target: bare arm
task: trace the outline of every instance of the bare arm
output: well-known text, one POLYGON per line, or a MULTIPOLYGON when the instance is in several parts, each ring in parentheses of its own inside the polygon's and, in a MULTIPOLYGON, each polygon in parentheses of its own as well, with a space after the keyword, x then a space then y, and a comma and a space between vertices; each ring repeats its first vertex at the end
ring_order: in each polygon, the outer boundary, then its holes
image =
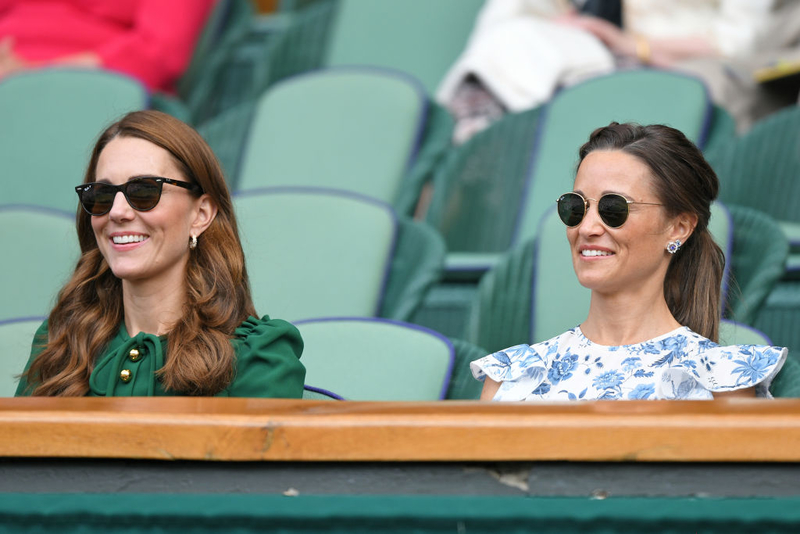
POLYGON ((485 401, 491 401, 497 392, 500 387, 501 383, 486 377, 484 381, 484 384, 480 398, 480 400, 485 401))
POLYGON ((23 69, 25 65, 23 60, 13 52, 13 41, 11 37, 8 37, 0 39, 0 77, 10 74, 19 70, 23 69))
POLYGON ((14 52, 13 39, 10 37, 0 39, 0 77, 24 70, 28 69, 53 65, 69 66, 83 68, 97 68, 101 66, 101 61, 99 56, 92 52, 87 52, 69 55, 53 59, 47 62, 29 62, 14 52))
POLYGON ((616 55, 637 58, 645 62, 658 66, 667 67, 679 61, 695 57, 701 57, 718 56, 719 54, 712 42, 702 36, 649 39, 626 32, 609 22, 598 17, 579 15, 575 15, 559 19, 562 23, 578 27, 592 34, 604 43, 609 50, 616 55))

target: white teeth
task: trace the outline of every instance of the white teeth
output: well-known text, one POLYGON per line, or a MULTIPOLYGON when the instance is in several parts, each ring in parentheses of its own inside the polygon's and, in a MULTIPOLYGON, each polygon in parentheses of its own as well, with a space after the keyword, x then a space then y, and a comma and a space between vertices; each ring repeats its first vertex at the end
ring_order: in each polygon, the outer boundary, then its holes
POLYGON ((123 235, 121 236, 113 236, 112 239, 113 243, 118 244, 124 244, 144 241, 147 237, 143 235, 123 235))
POLYGON ((604 256, 608 256, 613 255, 613 253, 605 251, 587 249, 581 251, 581 255, 587 257, 604 256))

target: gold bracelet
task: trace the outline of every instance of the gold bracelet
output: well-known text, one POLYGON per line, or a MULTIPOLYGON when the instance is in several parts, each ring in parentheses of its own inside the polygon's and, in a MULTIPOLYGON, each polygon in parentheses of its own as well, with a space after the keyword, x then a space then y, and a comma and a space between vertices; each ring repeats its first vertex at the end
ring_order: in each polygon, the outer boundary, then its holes
POLYGON ((641 35, 634 35, 635 42, 635 46, 636 56, 641 63, 645 64, 649 64, 651 60, 651 48, 649 40, 645 37, 641 35))

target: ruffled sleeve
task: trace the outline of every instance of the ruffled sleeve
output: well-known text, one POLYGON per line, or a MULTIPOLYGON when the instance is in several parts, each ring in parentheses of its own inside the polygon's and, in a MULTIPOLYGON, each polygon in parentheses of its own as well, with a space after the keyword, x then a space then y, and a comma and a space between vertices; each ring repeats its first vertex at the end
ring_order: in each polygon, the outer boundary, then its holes
POLYGON ((272 320, 267 315, 260 319, 251 316, 235 330, 232 342, 236 353, 237 360, 234 378, 230 386, 218 395, 220 396, 245 397, 301 398, 305 376, 305 369, 299 359, 303 349, 303 343, 299 331, 291 324, 282 320, 272 320))
POLYGON ((678 365, 664 371, 660 383, 660 398, 694 399, 713 398, 713 393, 726 392, 755 387, 756 396, 771 398, 769 387, 787 359, 788 348, 753 345, 743 345, 721 346, 708 342, 707 346, 696 353, 683 357, 678 365))
POLYGON ((542 354, 539 349, 540 345, 532 346, 524 344, 511 347, 476 360, 470 363, 470 368, 474 377, 482 382, 487 377, 502 384, 493 400, 513 401, 523 400, 535 390, 544 380, 547 374, 549 351, 542 354))

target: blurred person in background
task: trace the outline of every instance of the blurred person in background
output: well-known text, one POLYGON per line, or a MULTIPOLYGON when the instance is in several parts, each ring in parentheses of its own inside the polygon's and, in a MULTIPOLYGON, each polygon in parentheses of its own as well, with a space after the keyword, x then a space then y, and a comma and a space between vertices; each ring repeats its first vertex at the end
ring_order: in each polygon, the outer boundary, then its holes
POLYGON ((126 74, 139 80, 151 91, 173 92, 175 82, 188 66, 196 43, 216 0, 0 0, 0 77, 33 68, 55 66, 86 68, 102 68, 126 74))
POLYGON ((649 0, 488 0, 479 15, 465 50, 443 79, 437 92, 437 100, 451 110, 457 121, 454 142, 461 143, 507 112, 518 112, 535 107, 549 100, 557 89, 620 68, 628 68, 640 65, 685 70, 703 78, 716 102, 728 109, 743 129, 751 123, 753 102, 757 89, 750 72, 736 69, 739 59, 749 57, 760 51, 778 49, 800 35, 800 27, 783 29, 782 37, 771 37, 772 29, 793 14, 800 16, 800 3, 786 0, 680 0, 669 2, 649 0))

